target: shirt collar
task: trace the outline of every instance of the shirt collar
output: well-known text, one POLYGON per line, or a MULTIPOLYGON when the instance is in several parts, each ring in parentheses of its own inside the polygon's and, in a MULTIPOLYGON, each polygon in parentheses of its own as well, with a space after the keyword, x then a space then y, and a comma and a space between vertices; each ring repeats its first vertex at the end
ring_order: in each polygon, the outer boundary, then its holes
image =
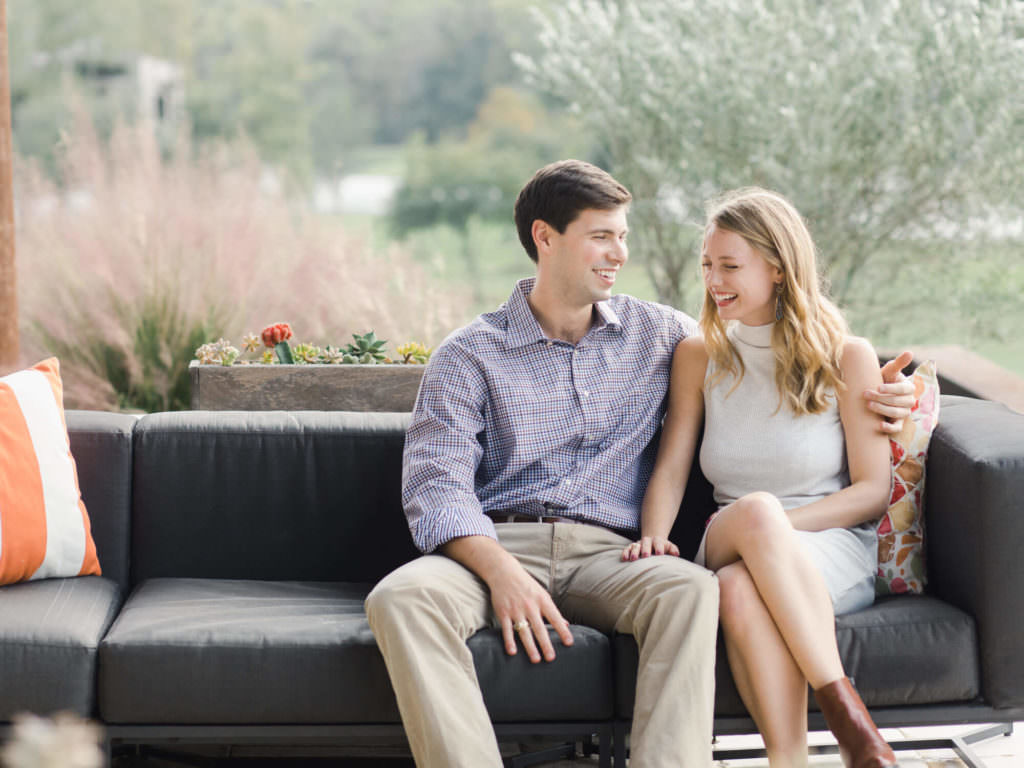
MULTIPOLYGON (((532 343, 548 341, 530 307, 527 299, 537 278, 531 277, 519 280, 507 303, 507 347, 518 348, 532 343)), ((591 331, 607 328, 621 329, 621 321, 608 301, 594 303, 597 313, 597 322, 592 326, 591 331)))

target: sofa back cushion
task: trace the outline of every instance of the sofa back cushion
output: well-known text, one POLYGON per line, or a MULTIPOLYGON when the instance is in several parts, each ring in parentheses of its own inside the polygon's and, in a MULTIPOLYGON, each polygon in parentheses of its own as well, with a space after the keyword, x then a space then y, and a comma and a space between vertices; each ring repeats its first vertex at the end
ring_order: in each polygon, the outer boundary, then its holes
POLYGON ((706 521, 717 509, 713 496, 713 488, 700 469, 698 460, 701 441, 699 436, 685 492, 677 517, 669 537, 680 549, 681 556, 692 561, 695 557, 706 526, 706 521))
POLYGON ((81 494, 89 512, 93 539, 104 577, 115 580, 126 594, 129 583, 129 549, 131 514, 132 435, 138 417, 132 415, 94 411, 69 410, 65 413, 71 452, 75 460, 81 494))
POLYGON ((147 414, 136 424, 133 489, 132 580, 135 584, 152 577, 195 577, 282 580, 373 582, 416 555, 400 503, 401 457, 409 414, 332 412, 194 412, 147 414))

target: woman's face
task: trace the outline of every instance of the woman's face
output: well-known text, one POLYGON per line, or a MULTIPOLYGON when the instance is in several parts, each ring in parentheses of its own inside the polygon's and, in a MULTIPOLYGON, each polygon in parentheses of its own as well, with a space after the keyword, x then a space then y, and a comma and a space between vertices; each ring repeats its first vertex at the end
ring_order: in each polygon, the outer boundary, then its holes
POLYGON ((702 269, 709 300, 715 304, 722 320, 738 320, 750 326, 764 325, 773 322, 775 317, 776 285, 782 281, 782 272, 772 265, 740 235, 712 224, 705 237, 702 256, 702 269))

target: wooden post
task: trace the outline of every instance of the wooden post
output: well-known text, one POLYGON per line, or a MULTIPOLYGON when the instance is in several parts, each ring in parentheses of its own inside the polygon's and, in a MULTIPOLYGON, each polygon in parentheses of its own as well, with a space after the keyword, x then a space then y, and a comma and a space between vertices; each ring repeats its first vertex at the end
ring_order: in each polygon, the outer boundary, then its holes
POLYGON ((0 0, 0 370, 5 372, 17 366, 19 355, 19 344, 14 220, 12 126, 8 58, 6 11, 6 0, 0 0))

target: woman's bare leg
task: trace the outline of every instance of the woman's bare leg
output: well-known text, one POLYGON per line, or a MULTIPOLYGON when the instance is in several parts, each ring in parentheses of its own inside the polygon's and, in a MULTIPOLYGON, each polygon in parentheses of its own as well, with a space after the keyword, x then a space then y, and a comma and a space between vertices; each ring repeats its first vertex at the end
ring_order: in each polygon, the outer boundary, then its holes
POLYGON ((737 687, 763 738, 772 768, 802 768, 807 765, 807 682, 788 649, 743 562, 739 560, 718 570, 720 597, 720 618, 730 666, 737 687))
POLYGON ((769 494, 755 492, 720 510, 708 531, 706 550, 708 567, 716 571, 738 560, 742 560, 778 632, 800 671, 813 688, 817 689, 844 676, 835 638, 835 619, 830 598, 821 575, 802 550, 787 516, 777 499, 769 494))

